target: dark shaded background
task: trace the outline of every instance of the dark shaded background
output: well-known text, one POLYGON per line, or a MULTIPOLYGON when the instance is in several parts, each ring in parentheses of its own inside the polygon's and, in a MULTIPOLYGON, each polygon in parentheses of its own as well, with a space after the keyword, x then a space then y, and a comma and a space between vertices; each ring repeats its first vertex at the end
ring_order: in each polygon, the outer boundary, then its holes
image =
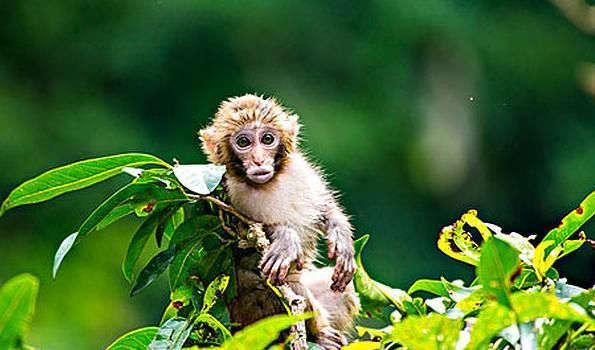
MULTIPOLYGON (((594 188, 595 160, 595 40, 571 23, 557 7, 546 1, 381 0, 356 2, 263 1, 257 2, 184 0, 156 1, 84 1, 0 0, 0 197, 4 197, 20 182, 52 167, 85 158, 137 150, 188 163, 203 162, 195 132, 213 114, 220 99, 250 91, 275 96, 301 115, 304 126, 304 148, 327 169, 333 184, 344 193, 343 200, 359 232, 373 234, 364 258, 371 274, 383 282, 405 289, 417 278, 471 278, 472 269, 441 254, 435 246, 437 232, 469 208, 478 208, 481 217, 511 231, 542 235, 594 188)), ((0 281, 27 270, 42 278, 38 309, 29 342, 44 349, 99 349, 124 331, 157 322, 168 297, 165 284, 154 286, 131 300, 119 266, 134 226, 132 219, 91 236, 68 257, 56 281, 49 278, 55 248, 104 197, 125 181, 125 177, 45 204, 13 210, 0 220, 0 281)), ((561 262, 560 269, 575 285, 592 286, 595 255, 588 247, 561 262)))

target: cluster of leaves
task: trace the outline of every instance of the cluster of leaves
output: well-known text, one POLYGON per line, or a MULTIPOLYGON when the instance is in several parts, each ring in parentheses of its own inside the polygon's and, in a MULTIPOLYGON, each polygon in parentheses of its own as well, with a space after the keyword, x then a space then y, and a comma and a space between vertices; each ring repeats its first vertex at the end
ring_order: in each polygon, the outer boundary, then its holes
MULTIPOLYGON (((167 270, 172 301, 166 306, 160 327, 149 327, 133 331, 116 340, 108 349, 146 348, 151 349, 177 349, 197 347, 210 347, 258 349, 264 348, 277 338, 282 331, 308 315, 281 315, 269 320, 265 320, 232 335, 229 315, 226 306, 234 297, 232 259, 232 245, 238 241, 233 231, 223 228, 233 224, 232 218, 217 205, 223 196, 219 184, 225 171, 224 167, 212 165, 170 165, 156 157, 144 154, 123 154, 87 160, 50 170, 24 183, 11 192, 0 208, 0 215, 13 207, 45 201, 68 192, 82 189, 123 173, 131 175, 132 181, 108 197, 85 219, 77 231, 67 236, 60 245, 55 256, 53 270, 54 277, 66 255, 89 234, 100 230, 125 217, 133 215, 143 220, 132 238, 122 265, 123 276, 131 283, 131 295, 135 295, 150 285, 167 270), (136 268, 151 235, 160 249, 142 268, 136 268)), ((0 348, 21 347, 19 338, 11 335, 10 346, 0 348)), ((8 295, 4 302, 12 302, 8 295)), ((17 331, 5 334, 23 334, 17 331)), ((5 332, 0 328, 3 338, 5 332)))
POLYGON ((388 321, 383 329, 359 327, 360 340, 349 345, 350 349, 378 349, 382 348, 433 349, 592 349, 595 345, 595 288, 587 290, 567 283, 553 266, 556 261, 581 247, 587 241, 584 232, 579 232, 576 239, 570 239, 595 213, 595 192, 592 192, 577 208, 563 218, 559 226, 552 230, 535 246, 532 242, 536 237, 525 237, 517 233, 503 233, 498 226, 484 222, 478 218, 476 211, 470 210, 452 225, 446 227, 439 233, 438 248, 450 257, 475 267, 476 277, 468 286, 462 280, 418 280, 405 292, 370 281, 361 264, 361 247, 367 240, 367 236, 356 242, 359 268, 355 281, 359 288, 375 288, 375 293, 365 293, 376 297, 368 301, 360 292, 364 310, 390 306, 390 317, 382 317, 387 313, 377 313, 370 316, 388 321), (474 235, 481 237, 481 244, 476 243, 474 235), (425 299, 414 295, 433 295, 425 299))
MULTIPOLYGON (((227 307, 235 295, 232 249, 241 235, 237 221, 225 202, 225 196, 219 184, 226 168, 213 165, 171 165, 154 156, 143 154, 124 154, 83 161, 51 170, 24 183, 11 192, 0 208, 0 215, 13 207, 45 201, 68 192, 82 189, 122 173, 132 175, 132 181, 111 195, 94 210, 75 232, 66 237, 56 253, 53 270, 55 276, 65 256, 89 234, 98 231, 127 216, 134 216, 143 220, 132 238, 122 265, 123 276, 131 283, 131 296, 136 294, 153 283, 163 272, 168 271, 170 302, 166 307, 160 325, 136 330, 124 335, 109 345, 107 349, 196 349, 206 347, 229 349, 265 349, 278 338, 281 332, 309 315, 279 315, 260 321, 234 334, 227 307), (153 236, 160 250, 141 268, 137 268, 148 241, 153 236)), ((477 278, 466 287, 462 281, 419 280, 407 292, 373 281, 362 265, 361 253, 369 237, 365 236, 355 242, 358 266, 354 283, 362 304, 362 324, 367 317, 385 322, 383 329, 359 327, 359 339, 348 346, 353 349, 405 348, 414 349, 483 349, 490 345, 495 349, 518 346, 524 349, 550 349, 557 345, 571 349, 593 340, 594 320, 594 292, 567 284, 553 267, 555 261, 579 248, 587 240, 583 232, 578 239, 569 239, 595 212, 595 192, 534 247, 529 239, 515 233, 505 234, 497 226, 481 222, 475 211, 470 211, 454 224, 442 229, 437 246, 449 256, 476 267, 477 278), (473 240, 470 229, 478 231, 483 241, 481 246, 473 240), (424 299, 410 296, 420 292, 432 293, 437 297, 424 299)), ((8 321, 0 324, 0 345, 9 344, 4 348, 23 348, 22 336, 32 315, 37 285, 31 275, 10 280, 0 291, 0 309, 8 321), (1 309, 18 305, 20 312, 6 313, 1 309), (29 287, 14 287, 23 278, 29 287)))

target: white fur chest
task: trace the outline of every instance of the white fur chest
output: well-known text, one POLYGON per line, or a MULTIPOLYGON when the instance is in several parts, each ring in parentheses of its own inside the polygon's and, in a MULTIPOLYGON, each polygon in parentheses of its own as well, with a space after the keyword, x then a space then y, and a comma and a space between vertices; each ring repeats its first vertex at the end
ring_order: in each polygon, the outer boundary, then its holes
POLYGON ((285 170, 271 183, 265 186, 257 188, 228 177, 228 192, 233 206, 244 214, 257 221, 272 225, 286 225, 300 231, 314 229, 315 224, 320 220, 321 210, 328 199, 328 191, 320 175, 299 154, 291 158, 285 170))

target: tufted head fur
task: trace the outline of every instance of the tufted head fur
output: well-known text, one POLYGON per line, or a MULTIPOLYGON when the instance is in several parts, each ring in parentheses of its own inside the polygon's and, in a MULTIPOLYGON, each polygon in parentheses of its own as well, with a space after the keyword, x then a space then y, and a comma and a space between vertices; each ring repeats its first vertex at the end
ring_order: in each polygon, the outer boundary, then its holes
POLYGON ((210 162, 227 166, 232 175, 243 176, 243 171, 231 147, 231 138, 242 128, 247 126, 256 127, 262 127, 267 126, 276 130, 280 136, 280 145, 276 156, 275 167, 278 173, 282 169, 288 155, 296 150, 298 142, 298 135, 300 127, 297 115, 290 112, 282 106, 273 98, 267 98, 250 94, 230 98, 221 103, 210 125, 199 132, 203 150, 210 162))

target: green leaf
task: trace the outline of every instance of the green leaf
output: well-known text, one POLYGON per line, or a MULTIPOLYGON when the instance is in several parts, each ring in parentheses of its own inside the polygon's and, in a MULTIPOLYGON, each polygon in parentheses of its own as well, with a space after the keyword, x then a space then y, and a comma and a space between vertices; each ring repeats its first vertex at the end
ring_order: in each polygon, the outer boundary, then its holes
POLYGON ((99 231, 107 227, 113 223, 133 213, 134 213, 134 208, 128 203, 123 203, 112 210, 107 216, 103 218, 101 222, 98 223, 95 229, 99 231))
POLYGON ((166 209, 162 216, 161 216, 155 231, 155 240, 158 248, 159 247, 160 249, 162 242, 164 233, 167 223, 167 222, 173 214, 176 208, 175 207, 171 207, 166 209))
POLYGON ((127 251, 126 256, 123 262, 122 267, 123 274, 127 281, 131 283, 134 268, 149 238, 155 229, 159 221, 160 215, 156 214, 146 219, 137 230, 132 239, 127 251))
POLYGON ((569 350, 593 350, 593 347, 595 343, 595 334, 591 333, 587 333, 589 334, 583 334, 577 337, 570 342, 569 350))
POLYGON ((234 336, 223 344, 221 348, 231 350, 265 350, 271 343, 277 339, 282 331, 290 327, 297 322, 310 318, 312 314, 305 314, 303 315, 277 315, 266 318, 248 326, 235 334, 234 336))
POLYGON ((583 233, 583 236, 579 235, 579 239, 575 240, 567 240, 562 243, 562 252, 558 258, 559 259, 575 251, 581 247, 586 241, 586 237, 583 233))
POLYGON ((195 324, 203 323, 220 334, 223 341, 227 341, 232 337, 231 333, 221 322, 211 315, 207 313, 203 313, 198 316, 195 321, 195 324))
POLYGON ((423 291, 431 293, 437 295, 445 297, 449 297, 449 294, 442 281, 433 280, 425 279, 416 280, 406 293, 411 294, 418 291, 423 291))
POLYGON ((144 328, 138 329, 125 334, 117 339, 111 344, 105 350, 123 350, 142 349, 146 349, 149 345, 157 333, 159 327, 146 327, 144 328))
POLYGON ((155 183, 159 184, 167 189, 172 189, 181 188, 181 186, 173 174, 172 169, 136 169, 126 168, 127 172, 137 178, 133 181, 136 183, 155 183))
POLYGON ((574 210, 563 218, 559 226, 548 232, 546 236, 541 241, 540 245, 545 244, 549 241, 553 241, 553 244, 551 244, 545 248, 545 256, 547 257, 552 251, 566 240, 573 234, 595 214, 595 191, 592 191, 580 204, 578 208, 574 210))
POLYGON ((195 271, 198 276, 201 280, 206 281, 212 280, 221 273, 232 274, 232 254, 230 245, 222 245, 218 237, 212 234, 206 236, 201 242, 204 249, 200 257, 197 261, 196 267, 188 269, 189 273, 195 271))
POLYGON ((176 177, 183 186, 195 193, 203 195, 209 194, 211 192, 216 189, 220 182, 225 171, 225 166, 210 164, 206 164, 204 165, 178 165, 174 167, 173 171, 176 177))
POLYGON ((223 294, 227 287, 229 282, 230 277, 225 275, 220 275, 211 282, 208 286, 205 292, 203 300, 203 305, 201 309, 200 313, 205 313, 209 312, 216 302, 219 296, 223 294))
POLYGON ((169 167, 169 165, 158 158, 151 155, 143 154, 124 154, 92 159, 82 161, 50 170, 38 176, 23 183, 11 192, 0 208, 0 216, 8 210, 18 206, 42 202, 71 191, 79 190, 110 178, 120 173, 123 168, 131 166, 154 165, 169 167))
POLYGON ((409 316, 402 321, 395 324, 389 339, 398 343, 410 349, 439 350, 450 350, 455 349, 456 345, 463 322, 457 319, 451 319, 442 315, 436 314, 432 314, 425 316, 409 316))
POLYGON ((169 241, 171 240, 173 235, 178 227, 184 222, 185 217, 184 208, 180 206, 174 213, 167 222, 164 233, 164 238, 169 241))
POLYGON ((155 337, 147 349, 150 350, 180 350, 189 336, 192 330, 192 323, 187 319, 179 317, 175 317, 166 321, 159 329, 155 337))
POLYGON ((135 195, 130 202, 134 209, 135 213, 138 217, 144 217, 149 215, 154 212, 164 210, 180 204, 189 201, 185 194, 180 190, 176 188, 170 189, 163 187, 155 183, 148 182, 135 182, 132 183, 139 186, 146 186, 145 190, 135 195))
POLYGON ((81 239, 89 233, 93 231, 99 223, 103 220, 118 206, 123 202, 129 199, 134 195, 138 193, 149 189, 151 185, 142 185, 133 183, 125 186, 113 194, 98 206, 83 223, 78 230, 79 234, 77 238, 77 241, 81 239))
MULTIPOLYGON (((416 297, 410 301, 406 300, 403 302, 404 310, 403 309, 405 315, 427 315, 427 309, 425 301, 422 298, 416 297)), ((396 320, 400 319, 401 314, 399 313, 396 320)), ((391 313, 391 321, 394 319, 391 313)))
POLYGON ((386 306, 393 305, 401 310, 405 309, 403 302, 412 300, 410 296, 405 292, 401 290, 392 288, 374 280, 368 275, 363 266, 361 255, 364 247, 369 239, 369 235, 365 235, 355 241, 354 244, 356 259, 357 269, 353 279, 356 291, 358 293, 363 309, 368 310, 386 306))
POLYGON ((193 275, 199 276, 202 281, 210 281, 222 273, 226 273, 231 274, 231 249, 229 245, 223 245, 215 231, 221 226, 219 220, 216 216, 208 215, 204 215, 197 217, 194 221, 189 220, 180 226, 172 238, 170 244, 177 244, 181 247, 176 253, 174 260, 171 265, 169 271, 170 288, 174 290, 189 277, 193 275))
POLYGON ((175 255, 175 245, 159 253, 152 258, 142 271, 141 270, 131 289, 131 297, 151 284, 160 274, 164 272, 172 261, 175 255))
MULTIPOLYGON (((217 217, 210 215, 202 215, 204 216, 195 217, 186 221, 177 228, 170 241, 170 245, 178 245, 179 247, 171 264, 169 270, 169 281, 171 290, 175 290, 189 277, 190 273, 196 270, 200 260, 204 258, 207 253, 200 243, 211 232, 219 227, 220 225, 217 217)), ((221 245, 217 243, 216 247, 221 245)))
POLYGON ((0 289, 0 349, 11 349, 16 345, 17 341, 23 337, 28 330, 32 320, 35 309, 36 300, 38 292, 39 282, 37 278, 29 274, 21 274, 7 281, 0 289))
POLYGON ((482 247, 480 259, 477 269, 477 274, 481 281, 484 291, 495 296, 499 303, 510 307, 509 297, 512 276, 519 267, 519 262, 518 252, 507 243, 494 237, 485 241, 482 247))
POLYGON ((544 350, 549 350, 553 349, 563 335, 571 328, 572 322, 563 320, 551 320, 553 321, 544 324, 542 332, 538 336, 538 341, 539 349, 544 350))

